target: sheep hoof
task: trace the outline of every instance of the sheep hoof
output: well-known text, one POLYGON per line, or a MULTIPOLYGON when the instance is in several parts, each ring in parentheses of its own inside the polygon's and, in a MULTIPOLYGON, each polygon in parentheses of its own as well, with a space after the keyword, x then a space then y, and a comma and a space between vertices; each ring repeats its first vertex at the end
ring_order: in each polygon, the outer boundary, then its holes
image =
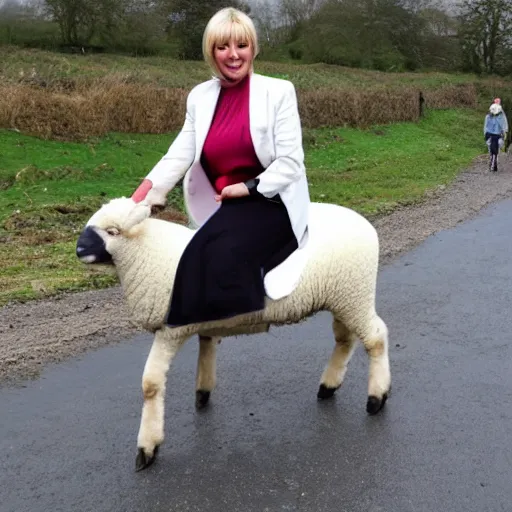
POLYGON ((331 388, 328 387, 324 384, 320 384, 317 395, 317 398, 320 400, 328 399, 333 397, 335 392, 338 388, 339 387, 331 388))
POLYGON ((206 407, 208 405, 210 396, 210 391, 198 390, 196 392, 196 397, 195 404, 197 409, 202 409, 206 407))
POLYGON ((368 399, 366 409, 368 414, 373 415, 378 413, 384 406, 386 402, 388 396, 386 392, 382 397, 381 399, 375 396, 369 396, 368 399))
POLYGON ((143 449, 139 447, 138 453, 136 459, 136 472, 140 471, 147 468, 152 465, 156 458, 158 451, 159 447, 156 445, 152 456, 147 456, 143 449))

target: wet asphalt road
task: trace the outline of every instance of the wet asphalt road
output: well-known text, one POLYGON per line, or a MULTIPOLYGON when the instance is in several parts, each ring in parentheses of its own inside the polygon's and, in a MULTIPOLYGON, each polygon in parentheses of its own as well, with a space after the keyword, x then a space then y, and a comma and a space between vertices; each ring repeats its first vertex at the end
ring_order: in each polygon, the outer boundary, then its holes
POLYGON ((141 404, 140 379, 152 338, 145 335, 48 369, 40 379, 21 388, 0 390, 0 512, 79 511, 198 511, 495 512, 512 510, 512 349, 510 332, 512 293, 512 201, 504 201, 485 210, 477 219, 432 237, 416 249, 382 269, 379 279, 378 310, 390 329, 393 392, 382 414, 369 418, 365 412, 367 376, 366 356, 359 346, 344 383, 334 400, 320 403, 316 400, 317 383, 332 348, 329 317, 323 313, 298 326, 275 329, 268 335, 225 340, 219 347, 218 384, 209 410, 199 413, 194 410, 195 342, 189 341, 174 363, 168 385, 166 441, 154 466, 142 473, 133 472, 141 404))

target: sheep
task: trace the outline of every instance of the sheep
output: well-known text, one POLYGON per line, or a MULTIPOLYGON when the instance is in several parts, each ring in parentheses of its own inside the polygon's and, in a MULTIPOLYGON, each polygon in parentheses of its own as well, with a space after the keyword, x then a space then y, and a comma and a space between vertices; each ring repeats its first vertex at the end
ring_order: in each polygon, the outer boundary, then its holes
POLYGON ((189 227, 149 217, 152 209, 145 203, 137 203, 127 198, 117 198, 102 206, 89 220, 77 243, 77 256, 84 263, 102 263, 114 265, 124 293, 129 313, 133 322, 156 334, 142 376, 143 406, 137 444, 136 471, 144 469, 154 462, 158 449, 164 439, 164 398, 167 372, 174 357, 185 341, 194 335, 199 335, 199 351, 196 379, 196 408, 206 407, 216 382, 216 349, 221 337, 267 331, 270 325, 296 323, 321 310, 332 312, 335 344, 331 357, 322 374, 317 395, 318 399, 330 398, 343 382, 349 361, 355 348, 356 339, 361 339, 369 359, 369 370, 367 412, 374 415, 384 406, 390 390, 391 380, 388 352, 388 329, 375 310, 376 281, 378 269, 379 249, 378 235, 370 222, 353 210, 332 204, 312 203, 310 211, 308 259, 297 286, 288 296, 278 300, 266 299, 264 310, 222 320, 171 328, 165 324, 175 274, 180 257, 195 231, 189 227))

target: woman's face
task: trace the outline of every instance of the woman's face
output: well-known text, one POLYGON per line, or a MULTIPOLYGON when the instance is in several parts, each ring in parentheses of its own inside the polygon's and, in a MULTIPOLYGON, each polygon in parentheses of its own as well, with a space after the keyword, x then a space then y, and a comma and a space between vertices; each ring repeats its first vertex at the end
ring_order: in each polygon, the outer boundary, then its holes
POLYGON ((237 83, 247 76, 252 67, 253 53, 251 46, 246 42, 230 40, 225 44, 215 46, 214 51, 214 58, 220 72, 227 81, 233 83, 237 83))

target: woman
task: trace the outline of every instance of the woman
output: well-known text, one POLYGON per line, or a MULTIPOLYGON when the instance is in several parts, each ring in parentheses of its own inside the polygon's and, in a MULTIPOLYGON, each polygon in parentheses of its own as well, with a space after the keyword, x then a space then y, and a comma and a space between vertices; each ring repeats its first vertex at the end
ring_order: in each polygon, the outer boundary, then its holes
POLYGON ((300 257, 290 258, 276 284, 275 279, 272 295, 265 289, 264 276, 307 243, 309 194, 304 165, 301 128, 294 86, 290 82, 253 74, 253 61, 259 51, 256 32, 250 17, 235 9, 227 8, 216 13, 209 22, 203 35, 203 55, 216 77, 195 87, 188 96, 186 117, 184 126, 166 154, 148 175, 133 196, 135 202, 144 199, 151 205, 164 205, 168 193, 184 175, 185 204, 190 218, 200 228, 184 251, 177 270, 167 324, 175 326, 220 319, 263 309, 266 291, 273 299, 288 295, 296 285, 303 265, 300 257))
MULTIPOLYGON (((498 154, 498 149, 503 147, 508 129, 508 122, 501 106, 499 98, 497 98, 489 108, 489 112, 485 118, 483 131, 485 140, 489 149, 490 154, 494 155, 498 154)), ((494 162, 494 166, 489 170, 493 171, 497 171, 497 162, 494 162)))

